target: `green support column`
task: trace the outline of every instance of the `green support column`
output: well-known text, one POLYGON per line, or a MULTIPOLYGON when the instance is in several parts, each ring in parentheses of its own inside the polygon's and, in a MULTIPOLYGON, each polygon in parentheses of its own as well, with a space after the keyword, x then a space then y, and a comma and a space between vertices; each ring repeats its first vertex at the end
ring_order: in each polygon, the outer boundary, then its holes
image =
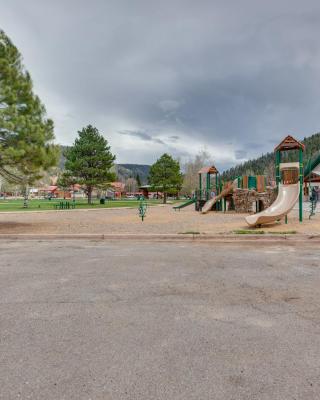
MULTIPOLYGON (((218 177, 218 194, 220 194, 222 190, 221 189, 221 176, 219 172, 218 177)), ((221 211, 222 211, 222 200, 221 198, 218 202, 218 210, 221 211)))
MULTIPOLYGON (((220 174, 219 177, 219 193, 220 195, 223 189, 223 184, 222 179, 220 174)), ((221 199, 220 202, 220 209, 222 212, 223 204, 223 199, 221 199)))
MULTIPOLYGON (((216 197, 219 193, 219 185, 218 178, 219 180, 218 174, 217 172, 215 175, 215 189, 216 197)), ((219 200, 216 204, 216 211, 219 211, 219 200)))
POLYGON ((276 151, 276 182, 277 188, 281 180, 280 173, 280 169, 281 155, 280 151, 276 151))
POLYGON ((238 186, 236 186, 240 189, 244 188, 243 187, 243 178, 244 177, 240 176, 236 179, 238 179, 238 186))
POLYGON ((210 197, 210 175, 211 174, 207 173, 206 178, 206 200, 208 201, 210 197))
POLYGON ((199 174, 199 200, 201 200, 202 196, 202 174, 199 174))
POLYGON ((219 176, 217 172, 216 174, 216 195, 220 194, 219 193, 219 176))
MULTIPOLYGON (((222 190, 222 185, 221 176, 219 173, 218 177, 218 181, 219 189, 218 193, 220 194, 222 190)), ((223 199, 219 200, 219 211, 222 211, 223 204, 222 200, 223 199)))
POLYGON ((302 222, 303 220, 303 150, 301 147, 299 150, 299 177, 300 185, 299 204, 299 221, 302 222))

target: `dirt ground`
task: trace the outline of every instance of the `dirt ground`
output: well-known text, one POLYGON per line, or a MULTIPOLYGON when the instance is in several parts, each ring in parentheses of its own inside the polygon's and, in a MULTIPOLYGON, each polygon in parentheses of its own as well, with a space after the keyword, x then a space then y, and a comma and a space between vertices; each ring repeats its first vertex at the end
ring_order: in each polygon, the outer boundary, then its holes
MULTIPOLYGON (((171 205, 150 207, 143 223, 139 217, 137 209, 119 209, 85 210, 51 211, 4 213, 0 213, 0 234, 7 234, 27 233, 38 234, 98 234, 123 233, 156 234, 198 232, 202 234, 210 234, 231 233, 236 230, 249 229, 244 219, 245 214, 214 212, 204 215, 194 211, 192 205, 180 211, 174 211, 171 205)), ((261 228, 266 232, 270 231, 275 232, 295 231, 305 234, 320 234, 320 214, 315 215, 310 221, 306 212, 303 223, 298 223, 298 210, 293 210, 289 216, 287 225, 283 221, 261 228)))

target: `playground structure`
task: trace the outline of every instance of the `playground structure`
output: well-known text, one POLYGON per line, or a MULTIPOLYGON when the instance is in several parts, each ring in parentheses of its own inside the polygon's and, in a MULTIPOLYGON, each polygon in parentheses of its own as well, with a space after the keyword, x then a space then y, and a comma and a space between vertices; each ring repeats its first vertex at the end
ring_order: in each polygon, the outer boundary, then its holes
POLYGON ((233 183, 227 182, 227 184, 221 189, 220 193, 216 195, 212 198, 209 200, 205 202, 201 209, 202 214, 205 214, 211 210, 217 204, 223 200, 222 206, 217 208, 219 208, 226 210, 227 205, 226 198, 226 197, 232 193, 234 185, 233 183))
POLYGON ((199 178, 199 187, 194 193, 193 198, 189 199, 184 203, 174 206, 174 210, 179 210, 192 204, 195 204, 195 210, 205 214, 212 210, 225 212, 230 211, 241 213, 260 211, 268 207, 275 198, 275 188, 266 187, 266 179, 263 175, 251 176, 242 176, 238 177, 232 181, 223 182, 219 173, 216 167, 212 166, 204 167, 198 172, 199 178))
POLYGON ((195 196, 196 210, 204 214, 212 210, 219 211, 249 212, 262 210, 270 205, 274 198, 274 190, 266 187, 266 181, 265 177, 261 175, 255 176, 240 176, 232 181, 222 182, 219 172, 214 166, 203 168, 199 171, 199 190, 195 192, 195 196), (204 182, 203 175, 205 173, 205 187, 200 184, 204 182), (211 177, 212 173, 214 176, 212 181, 211 177))
POLYGON ((222 209, 221 203, 217 198, 222 188, 222 185, 219 173, 215 166, 211 166, 207 167, 203 167, 198 173, 199 179, 199 189, 196 190, 192 198, 183 203, 173 207, 175 210, 179 210, 192 204, 195 204, 196 211, 201 211, 203 207, 210 199, 214 198, 215 200, 210 209, 212 209, 214 204, 216 210, 222 209))
POLYGON ((302 222, 303 218, 303 183, 304 179, 303 168, 303 154, 305 147, 302 143, 298 141, 291 136, 287 136, 275 149, 276 157, 276 181, 278 192, 276 200, 265 210, 245 218, 249 226, 255 226, 268 223, 272 223, 284 217, 287 224, 287 216, 299 199, 299 221, 302 222), (293 150, 297 150, 298 152, 299 162, 281 162, 283 152, 287 153, 293 150))
MULTIPOLYGON (((230 211, 248 213, 252 214, 245 218, 249 226, 253 227, 285 219, 286 224, 288 214, 298 201, 299 209, 299 221, 303 222, 303 196, 307 191, 307 180, 320 183, 320 154, 308 162, 304 171, 303 158, 305 146, 289 134, 275 149, 275 156, 276 186, 266 186, 266 177, 262 175, 252 176, 239 176, 232 181, 222 182, 219 172, 215 166, 204 167, 199 172, 199 188, 195 192, 193 198, 175 207, 175 209, 180 209, 195 203, 195 209, 203 214, 213 211, 230 211), (290 162, 296 157, 296 161, 290 162)), ((318 191, 316 196, 311 197, 310 216, 314 215, 318 197, 318 191)))
POLYGON ((308 198, 310 202, 309 209, 309 219, 316 214, 315 213, 319 199, 320 191, 319 189, 320 185, 320 152, 311 158, 306 165, 304 172, 304 195, 308 198))
POLYGON ((213 202, 210 209, 214 209, 218 211, 222 210, 222 204, 219 195, 222 189, 221 178, 219 172, 215 166, 210 166, 208 167, 204 167, 198 172, 199 180, 199 189, 195 191, 195 197, 196 201, 195 204, 195 208, 197 211, 201 211, 205 205, 211 204, 211 199, 213 202))

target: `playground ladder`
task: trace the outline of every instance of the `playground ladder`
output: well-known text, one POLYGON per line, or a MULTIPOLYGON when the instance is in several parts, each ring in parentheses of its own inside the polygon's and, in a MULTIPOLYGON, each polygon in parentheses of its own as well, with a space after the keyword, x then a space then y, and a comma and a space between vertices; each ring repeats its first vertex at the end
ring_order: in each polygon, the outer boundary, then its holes
POLYGON ((310 200, 309 218, 310 220, 311 218, 311 217, 315 215, 315 212, 317 204, 317 199, 311 197, 310 200))

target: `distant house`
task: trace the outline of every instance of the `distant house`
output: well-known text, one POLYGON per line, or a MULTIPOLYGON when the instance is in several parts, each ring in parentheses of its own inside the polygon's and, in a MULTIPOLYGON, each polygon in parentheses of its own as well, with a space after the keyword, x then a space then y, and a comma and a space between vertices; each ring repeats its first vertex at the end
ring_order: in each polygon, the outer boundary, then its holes
POLYGON ((68 188, 64 188, 66 189, 61 188, 56 185, 51 185, 38 188, 34 188, 30 189, 30 194, 36 196, 40 197, 63 198, 67 199, 72 197, 74 196, 79 197, 83 197, 85 196, 84 192, 82 188, 79 184, 74 184, 76 185, 72 185, 68 188))
POLYGON ((139 190, 141 193, 145 198, 149 198, 149 193, 151 189, 151 185, 144 185, 139 187, 139 190))
POLYGON ((163 193, 159 191, 156 191, 155 188, 150 185, 144 185, 139 187, 139 192, 146 198, 156 199, 161 198, 163 197, 163 193))
POLYGON ((125 184, 122 182, 113 182, 110 184, 110 188, 113 193, 115 198, 121 198, 125 193, 125 184))
POLYGON ((58 186, 54 185, 49 185, 51 186, 48 186, 36 189, 38 190, 38 196, 51 197, 57 197, 58 191, 58 186))

